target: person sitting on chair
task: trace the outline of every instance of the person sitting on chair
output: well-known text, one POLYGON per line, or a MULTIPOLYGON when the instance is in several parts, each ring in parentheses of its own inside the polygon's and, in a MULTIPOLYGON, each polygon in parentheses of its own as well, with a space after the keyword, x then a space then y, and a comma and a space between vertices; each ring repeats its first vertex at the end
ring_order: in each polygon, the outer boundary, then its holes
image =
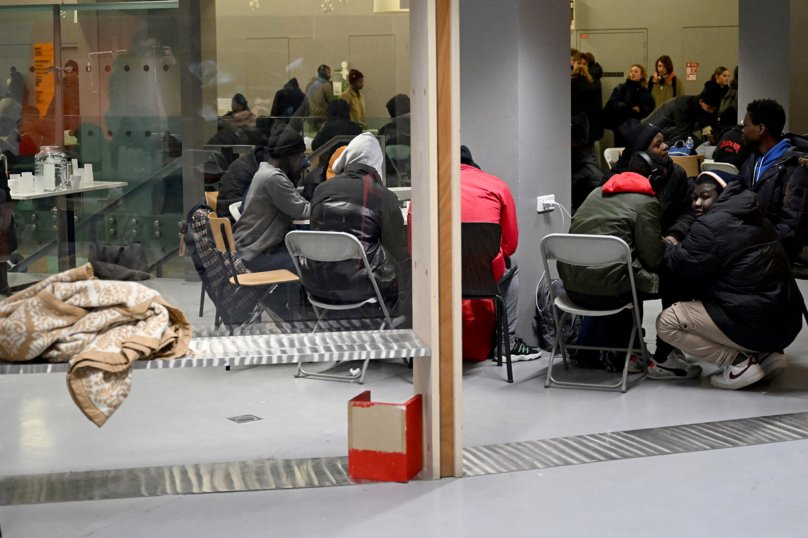
MULTIPOLYGON (((639 300, 658 298, 661 291, 660 273, 664 266, 665 241, 662 236, 661 217, 659 198, 667 182, 667 163, 663 157, 653 153, 639 152, 632 156, 626 172, 614 176, 601 187, 592 192, 572 218, 570 233, 614 236, 624 240, 632 251, 635 286, 639 300)), ((631 284, 623 265, 592 267, 574 266, 558 262, 558 271, 567 294, 572 301, 586 308, 599 309, 616 309, 632 301, 631 284)), ((654 367, 649 367, 648 375, 650 379, 689 378, 700 376, 701 368, 687 363, 666 350, 665 356, 654 357, 654 367)))
MULTIPOLYGON (((311 229, 319 231, 344 232, 354 235, 360 242, 367 256, 375 281, 384 297, 393 299, 406 291, 409 259, 403 218, 396 195, 384 186, 381 181, 383 158, 379 142, 373 134, 365 133, 354 138, 341 154, 333 166, 335 176, 316 188, 311 205, 311 229)), ((312 271, 307 290, 311 295, 335 302, 359 302, 377 296, 361 260, 338 262, 324 262, 308 261, 301 271, 312 271)))
POLYGON ((774 227, 765 217, 765 210, 759 196, 746 188, 741 177, 718 171, 707 171, 697 177, 693 204, 697 218, 685 239, 677 245, 669 244, 665 256, 668 269, 678 278, 693 282, 693 293, 699 300, 675 303, 660 314, 656 323, 660 338, 697 359, 715 364, 722 369, 710 378, 712 386, 727 389, 739 389, 766 377, 775 377, 788 366, 782 350, 793 342, 802 328, 803 299, 792 275, 788 258, 774 227))
MULTIPOLYGON (((515 203, 508 185, 498 177, 484 173, 474 160, 468 147, 461 145, 460 158, 461 221, 465 223, 484 222, 501 224, 500 253, 492 262, 492 268, 499 292, 504 302, 508 320, 508 334, 512 362, 537 359, 541 356, 538 348, 529 345, 516 335, 518 316, 519 268, 514 255, 518 245, 519 234, 515 203)), ((495 307, 492 300, 463 300, 463 356, 466 361, 485 361, 493 347, 496 321, 495 307)), ((412 219, 412 205, 409 206, 408 221, 412 219)))
POLYGON ((306 148, 302 136, 289 126, 280 125, 271 137, 267 147, 268 161, 262 162, 252 181, 244 201, 242 214, 233 230, 237 251, 250 271, 264 271, 285 269, 296 272, 293 262, 285 244, 285 236, 290 231, 293 220, 309 219, 311 206, 296 190, 295 186, 309 164, 304 154, 306 148))

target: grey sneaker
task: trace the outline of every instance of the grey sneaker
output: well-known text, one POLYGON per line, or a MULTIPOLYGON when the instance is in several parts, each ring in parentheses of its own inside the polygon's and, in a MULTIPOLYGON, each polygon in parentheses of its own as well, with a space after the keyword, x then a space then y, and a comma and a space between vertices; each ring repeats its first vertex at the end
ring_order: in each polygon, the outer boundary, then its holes
POLYGON ((702 372, 701 366, 690 364, 678 356, 674 350, 667 357, 665 363, 658 363, 652 360, 648 368, 648 378, 657 380, 688 379, 696 378, 700 376, 702 372))

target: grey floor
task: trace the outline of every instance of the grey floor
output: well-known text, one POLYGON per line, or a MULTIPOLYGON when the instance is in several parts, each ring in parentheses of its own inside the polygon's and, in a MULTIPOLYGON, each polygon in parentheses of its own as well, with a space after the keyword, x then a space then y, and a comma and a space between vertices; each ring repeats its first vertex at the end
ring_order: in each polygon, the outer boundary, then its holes
MULTIPOLYGON (((363 536, 444 535, 488 536, 495 534, 562 536, 805 536, 806 481, 808 474, 808 443, 798 442, 551 469, 535 472, 399 485, 370 485, 335 488, 0 507, 0 524, 4 537, 31 536, 311 536, 317 534, 363 536)), ((95 427, 77 411, 60 375, 0 376, 0 476, 270 458, 345 455, 347 451, 347 400, 368 388, 379 401, 403 401, 412 394, 411 370, 393 362, 372 363, 365 386, 293 378, 291 365, 230 370, 208 368, 135 372, 132 394, 102 430, 95 427), (238 425, 225 418, 250 413, 264 420, 238 425)), ((682 382, 643 382, 625 394, 542 388, 547 359, 515 364, 515 384, 505 384, 505 371, 489 362, 464 367, 464 443, 469 446, 786 413, 808 410, 808 331, 786 351, 791 366, 783 378, 736 392, 712 390, 707 378, 682 382)), ((213 320, 210 307, 201 323, 197 315, 198 283, 157 282, 166 298, 190 312, 189 319, 200 328, 213 320)), ((653 324, 659 305, 647 305, 645 320, 649 342, 653 342, 653 324)))

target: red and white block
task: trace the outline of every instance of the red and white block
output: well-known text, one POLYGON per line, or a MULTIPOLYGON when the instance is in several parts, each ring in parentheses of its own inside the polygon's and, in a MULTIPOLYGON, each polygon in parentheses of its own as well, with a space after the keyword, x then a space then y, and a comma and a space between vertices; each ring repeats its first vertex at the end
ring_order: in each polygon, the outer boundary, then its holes
POLYGON ((348 406, 349 442, 349 474, 351 478, 384 481, 407 482, 420 472, 423 467, 423 412, 422 395, 417 395, 403 404, 371 402, 371 391, 366 391, 349 401, 348 406))

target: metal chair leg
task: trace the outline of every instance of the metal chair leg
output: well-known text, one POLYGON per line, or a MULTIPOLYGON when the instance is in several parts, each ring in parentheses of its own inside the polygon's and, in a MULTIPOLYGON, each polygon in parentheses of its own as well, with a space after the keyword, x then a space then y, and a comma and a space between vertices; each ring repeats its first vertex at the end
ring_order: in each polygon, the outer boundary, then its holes
POLYGON ((360 373, 344 375, 332 374, 324 373, 332 370, 345 361, 337 361, 333 363, 327 368, 321 372, 313 372, 307 371, 302 368, 302 363, 298 363, 298 367, 294 377, 299 378, 306 378, 354 382, 359 384, 363 384, 366 371, 369 363, 369 359, 364 359, 360 373))
POLYGON ((204 308, 205 296, 206 292, 204 283, 202 283, 201 290, 200 300, 199 317, 203 317, 204 313, 204 308))
POLYGON ((497 366, 500 367, 503 365, 502 358, 501 337, 502 339, 501 331, 502 327, 501 322, 501 313, 499 301, 496 299, 494 299, 495 311, 496 324, 495 325, 495 352, 497 360, 497 366))
POLYGON ((506 360, 507 376, 507 383, 513 383, 513 376, 511 355, 510 348, 510 337, 508 324, 507 309, 503 299, 498 295, 496 301, 500 304, 499 313, 499 319, 500 337, 498 345, 502 347, 500 353, 500 357, 502 354, 502 350, 504 350, 506 360))

